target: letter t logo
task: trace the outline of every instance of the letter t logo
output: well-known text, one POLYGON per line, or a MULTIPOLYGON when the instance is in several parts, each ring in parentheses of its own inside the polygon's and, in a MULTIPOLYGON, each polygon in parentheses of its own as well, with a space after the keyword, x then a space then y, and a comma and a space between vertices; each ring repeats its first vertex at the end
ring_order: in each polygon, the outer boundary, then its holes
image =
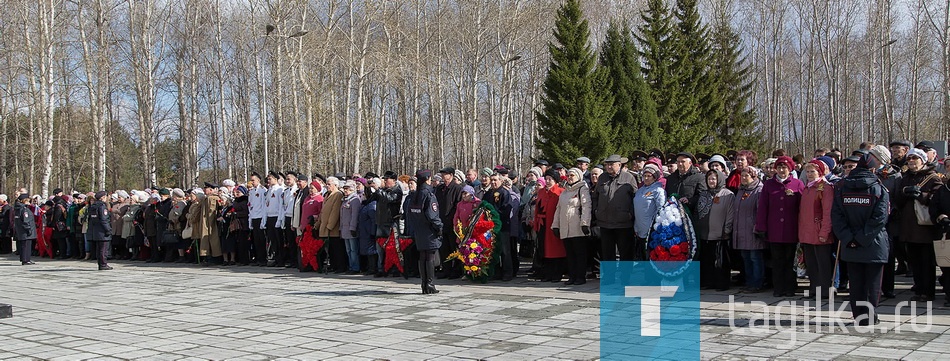
POLYGON ((665 298, 673 297, 678 290, 678 286, 625 286, 625 297, 640 298, 641 300, 640 320, 641 324, 641 336, 647 336, 660 337, 661 314, 660 299, 665 298), (645 316, 650 314, 650 318, 645 316))

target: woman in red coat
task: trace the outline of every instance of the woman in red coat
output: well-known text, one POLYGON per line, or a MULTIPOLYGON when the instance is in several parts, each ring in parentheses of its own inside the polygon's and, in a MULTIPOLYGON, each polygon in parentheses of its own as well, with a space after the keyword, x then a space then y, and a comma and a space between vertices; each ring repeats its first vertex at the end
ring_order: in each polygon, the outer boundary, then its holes
POLYGON ((538 234, 543 245, 543 258, 541 276, 541 281, 560 282, 566 269, 566 253, 563 242, 554 234, 552 227, 560 194, 564 190, 557 184, 561 177, 552 169, 545 174, 543 181, 545 185, 538 191, 535 221, 533 227, 538 234))

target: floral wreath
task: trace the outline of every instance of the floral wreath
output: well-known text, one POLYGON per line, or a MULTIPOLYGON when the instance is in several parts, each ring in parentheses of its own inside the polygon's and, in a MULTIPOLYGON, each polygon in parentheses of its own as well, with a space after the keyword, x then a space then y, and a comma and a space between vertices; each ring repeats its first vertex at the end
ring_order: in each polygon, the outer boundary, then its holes
POLYGON ((670 277, 679 275, 685 271, 694 257, 696 250, 695 231, 688 214, 682 204, 677 201, 675 197, 672 197, 659 209, 655 218, 647 247, 650 263, 656 271, 665 276, 670 277))
POLYGON ((496 260, 497 255, 493 253, 495 236, 500 230, 501 224, 499 212, 488 202, 482 201, 474 212, 468 226, 463 228, 461 221, 456 225, 455 230, 459 240, 458 251, 454 252, 447 257, 446 261, 458 260, 462 263, 464 272, 471 280, 486 283, 495 271, 492 265, 496 260))

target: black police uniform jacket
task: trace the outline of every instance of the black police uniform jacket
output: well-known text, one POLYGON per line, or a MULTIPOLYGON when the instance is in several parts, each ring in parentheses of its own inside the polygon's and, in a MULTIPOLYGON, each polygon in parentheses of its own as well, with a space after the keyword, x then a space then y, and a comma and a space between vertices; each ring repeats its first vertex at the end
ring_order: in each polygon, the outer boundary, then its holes
POLYGON ((88 229, 87 227, 87 236, 90 241, 107 241, 111 240, 112 234, 111 217, 111 213, 105 203, 101 201, 96 201, 90 205, 86 212, 88 229))
POLYGON ((35 216, 28 206, 18 202, 14 204, 12 217, 13 235, 17 241, 36 240, 37 238, 37 232, 35 220, 35 216))
POLYGON ((835 188, 835 197, 831 212, 833 230, 835 235, 841 241, 841 259, 847 262, 866 263, 885 263, 888 259, 889 245, 886 227, 890 205, 889 194, 876 175, 866 168, 857 168, 852 170, 848 177, 836 183, 835 188))
POLYGON ((439 205, 430 185, 420 185, 418 190, 410 193, 407 197, 404 208, 408 223, 407 230, 412 236, 416 245, 418 250, 430 250, 439 249, 442 243, 441 234, 443 225, 439 215, 439 205))

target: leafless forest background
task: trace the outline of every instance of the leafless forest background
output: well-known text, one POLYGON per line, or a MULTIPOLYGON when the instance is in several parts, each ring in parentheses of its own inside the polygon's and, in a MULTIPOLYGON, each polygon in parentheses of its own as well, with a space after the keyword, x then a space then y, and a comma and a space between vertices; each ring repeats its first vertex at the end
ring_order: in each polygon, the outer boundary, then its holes
MULTIPOLYGON (((191 185, 205 179, 244 178, 251 171, 264 171, 264 128, 267 133, 271 169, 331 173, 453 165, 460 168, 505 163, 521 168, 534 156, 535 115, 549 59, 547 49, 559 1, 551 0, 362 0, 277 1, 267 0, 0 0, 0 164, 0 191, 23 187, 45 195, 53 187, 84 190, 155 185, 191 185)), ((948 139, 950 115, 950 0, 705 0, 701 4, 707 25, 724 13, 740 35, 755 76, 754 106, 758 116, 758 131, 768 145, 808 154, 815 146, 853 147, 862 140, 884 142, 891 138, 948 139)), ((587 0, 583 6, 592 31, 591 44, 597 51, 610 20, 626 18, 635 29, 645 1, 587 0)))

